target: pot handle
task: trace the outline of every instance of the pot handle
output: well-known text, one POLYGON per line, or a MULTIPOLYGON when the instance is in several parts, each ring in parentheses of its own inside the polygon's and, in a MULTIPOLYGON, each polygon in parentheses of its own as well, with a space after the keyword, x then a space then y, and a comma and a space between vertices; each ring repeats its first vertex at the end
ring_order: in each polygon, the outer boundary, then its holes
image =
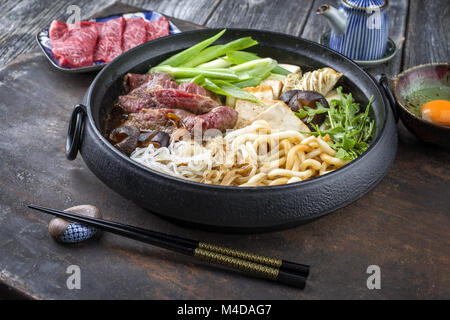
POLYGON ((76 158, 79 148, 81 144, 81 134, 84 126, 84 122, 85 116, 87 112, 86 106, 81 104, 77 104, 74 108, 70 119, 68 131, 66 139, 66 156, 68 160, 73 160, 76 158))
POLYGON ((387 76, 384 74, 380 74, 375 77, 375 78, 377 82, 382 88, 385 95, 390 105, 393 112, 394 118, 397 123, 399 119, 399 117, 397 109, 397 103, 392 91, 389 86, 387 76))

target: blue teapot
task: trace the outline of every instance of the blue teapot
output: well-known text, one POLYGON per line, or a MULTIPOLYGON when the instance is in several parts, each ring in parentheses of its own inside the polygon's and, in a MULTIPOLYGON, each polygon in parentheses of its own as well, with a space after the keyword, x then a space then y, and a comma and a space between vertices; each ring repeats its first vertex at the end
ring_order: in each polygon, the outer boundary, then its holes
POLYGON ((327 18, 331 29, 329 47, 352 59, 359 60, 374 60, 382 58, 385 53, 388 40, 388 25, 387 10, 388 0, 340 0, 339 10, 329 5, 322 5, 317 9, 316 13, 322 15, 327 18))

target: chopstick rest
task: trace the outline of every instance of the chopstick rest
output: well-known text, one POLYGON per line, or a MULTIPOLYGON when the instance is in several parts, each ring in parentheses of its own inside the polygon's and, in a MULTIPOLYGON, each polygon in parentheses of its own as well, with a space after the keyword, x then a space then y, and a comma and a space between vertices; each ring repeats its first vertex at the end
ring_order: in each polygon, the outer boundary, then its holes
MULTIPOLYGON (((91 227, 77 222, 71 222, 61 218, 55 218, 50 221, 48 226, 49 234, 57 241, 63 243, 79 243, 90 239, 99 233, 96 228, 91 227)), ((95 206, 89 205, 80 205, 78 206, 71 207, 63 211, 88 217, 101 219, 102 215, 99 210, 95 206)))

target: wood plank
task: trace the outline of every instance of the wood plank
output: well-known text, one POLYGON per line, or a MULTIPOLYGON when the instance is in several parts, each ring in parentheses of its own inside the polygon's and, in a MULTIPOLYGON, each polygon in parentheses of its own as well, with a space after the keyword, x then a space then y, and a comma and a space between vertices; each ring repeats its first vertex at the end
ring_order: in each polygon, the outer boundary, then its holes
MULTIPOLYGON (((405 38, 407 16, 408 10, 409 0, 399 0, 397 1, 390 1, 388 9, 389 23, 389 37, 397 44, 398 51, 395 57, 389 62, 374 67, 366 68, 370 73, 374 75, 382 73, 386 73, 389 77, 394 78, 401 70, 403 46, 405 38)), ((325 2, 322 0, 315 0, 314 4, 305 27, 301 36, 307 39, 318 42, 321 34, 331 30, 325 18, 315 13, 316 9, 325 2)), ((331 0, 326 3, 328 3, 336 7, 338 7, 340 0, 331 0)))
POLYGON ((257 29, 281 32, 298 36, 302 30, 312 4, 312 1, 300 0, 293 1, 273 0, 243 0, 241 1, 222 1, 207 22, 205 26, 212 27, 228 27, 257 29))
POLYGON ((167 0, 163 1, 157 0, 125 0, 124 3, 150 10, 154 10, 172 17, 192 22, 201 25, 205 24, 210 15, 221 0, 167 0))
POLYGON ((450 58, 450 8, 448 0, 438 0, 432 1, 416 0, 410 2, 410 13, 408 21, 408 27, 407 31, 405 53, 403 61, 403 68, 406 69, 416 65, 434 62, 449 62, 450 58))

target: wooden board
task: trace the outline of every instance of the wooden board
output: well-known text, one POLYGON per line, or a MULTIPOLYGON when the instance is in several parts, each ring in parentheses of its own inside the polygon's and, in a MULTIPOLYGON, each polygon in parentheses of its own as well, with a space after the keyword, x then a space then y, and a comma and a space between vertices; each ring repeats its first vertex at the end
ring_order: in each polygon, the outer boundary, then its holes
POLYGON ((405 53, 403 57, 403 64, 405 69, 421 64, 433 62, 449 62, 450 58, 450 6, 448 0, 437 0, 433 1, 418 0, 410 2, 409 12, 410 12, 408 21, 405 53))
POLYGON ((310 224, 279 232, 246 235, 218 234, 179 226, 150 214, 103 185, 88 169, 80 157, 72 162, 65 159, 64 147, 68 121, 73 105, 80 102, 95 74, 69 75, 54 70, 40 52, 21 56, 0 70, 0 124, 2 131, 0 140, 0 284, 13 288, 19 294, 36 299, 114 299, 119 298, 154 299, 329 299, 450 298, 450 220, 448 214, 448 200, 450 177, 450 154, 419 142, 399 124, 399 149, 395 163, 384 180, 366 196, 349 206, 310 224), (189 258, 109 234, 85 244, 66 247, 53 241, 46 230, 50 217, 25 208, 30 202, 62 209, 84 203, 95 204, 106 218, 151 229, 305 263, 312 265, 310 278, 304 292, 209 266, 189 258), (374 264, 381 267, 381 290, 368 290, 366 268, 374 264), (77 264, 81 269, 81 290, 68 290, 66 268, 77 264))
POLYGON ((270 0, 246 0, 242 1, 222 1, 206 24, 209 28, 219 25, 226 27, 235 27, 257 29, 281 32, 295 35, 299 35, 305 24, 312 2, 310 1, 304 1, 304 5, 300 5, 299 1, 270 0))

